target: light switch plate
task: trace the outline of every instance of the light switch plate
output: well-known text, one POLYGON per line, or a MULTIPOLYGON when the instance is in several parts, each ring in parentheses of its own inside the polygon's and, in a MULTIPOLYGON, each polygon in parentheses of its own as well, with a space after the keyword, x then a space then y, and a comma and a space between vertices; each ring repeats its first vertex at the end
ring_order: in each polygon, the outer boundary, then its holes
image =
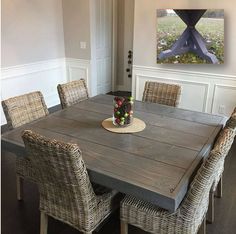
POLYGON ((86 49, 87 45, 87 43, 83 41, 81 41, 80 44, 80 48, 82 49, 86 49))
POLYGON ((219 108, 218 113, 221 114, 225 114, 225 106, 223 105, 219 105, 219 108))

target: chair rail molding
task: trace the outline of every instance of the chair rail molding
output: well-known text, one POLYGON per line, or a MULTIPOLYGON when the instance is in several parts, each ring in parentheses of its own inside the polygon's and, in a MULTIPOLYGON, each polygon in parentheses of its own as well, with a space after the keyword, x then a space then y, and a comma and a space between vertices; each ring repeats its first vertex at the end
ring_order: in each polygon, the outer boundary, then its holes
POLYGON ((17 77, 34 73, 46 71, 55 69, 60 68, 65 66, 65 60, 64 58, 60 58, 58 59, 53 59, 40 61, 32 63, 24 64, 22 64, 14 66, 5 67, 1 68, 1 80, 9 79, 17 77))
POLYGON ((168 83, 174 83, 178 84, 182 86, 182 93, 180 103, 180 108, 182 108, 199 111, 217 114, 226 115, 230 115, 231 111, 236 105, 236 76, 231 75, 227 75, 187 71, 157 68, 155 67, 149 67, 133 65, 133 73, 132 92, 137 100, 141 100, 145 83, 147 81, 154 81, 168 83))
MULTIPOLYGON (((57 91, 57 86, 59 83, 63 83, 67 82, 66 69, 65 62, 65 58, 59 58, 57 59, 53 59, 47 60, 31 63, 1 68, 1 100, 20 95, 37 90, 42 92, 43 96, 44 94, 45 101, 48 107, 56 106, 60 103, 57 91)), ((6 122, 2 108, 1 109, 1 114, 2 116, 1 121, 1 125, 5 124, 6 122)))
POLYGON ((78 80, 82 78, 85 79, 88 89, 90 97, 91 96, 93 96, 93 94, 91 90, 91 86, 92 82, 91 77, 91 60, 78 59, 72 58, 66 58, 66 62, 67 78, 68 81, 78 80))

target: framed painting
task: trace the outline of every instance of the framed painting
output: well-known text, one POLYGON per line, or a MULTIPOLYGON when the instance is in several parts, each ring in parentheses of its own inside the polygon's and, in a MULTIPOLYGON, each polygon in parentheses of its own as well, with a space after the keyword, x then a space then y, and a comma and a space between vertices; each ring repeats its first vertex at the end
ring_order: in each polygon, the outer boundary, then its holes
POLYGON ((218 9, 159 9, 157 12, 157 63, 162 64, 168 63, 175 64, 220 64, 224 63, 224 10, 218 9))

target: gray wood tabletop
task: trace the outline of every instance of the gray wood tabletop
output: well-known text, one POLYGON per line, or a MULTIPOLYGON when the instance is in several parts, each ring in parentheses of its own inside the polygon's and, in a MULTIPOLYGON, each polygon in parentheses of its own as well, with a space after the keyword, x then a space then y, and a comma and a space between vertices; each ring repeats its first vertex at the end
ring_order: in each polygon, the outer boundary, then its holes
POLYGON ((137 197, 151 202, 172 212, 176 210, 186 194, 189 185, 193 177, 201 163, 203 158, 207 156, 214 143, 215 138, 221 129, 225 121, 224 117, 181 109, 152 103, 135 102, 134 115, 138 118, 142 119, 147 125, 145 130, 139 133, 127 134, 120 134, 108 132, 101 126, 101 122, 105 119, 111 117, 113 110, 112 101, 114 96, 104 95, 99 95, 63 110, 54 113, 44 118, 40 119, 8 132, 2 135, 2 148, 21 156, 26 154, 23 142, 21 138, 21 134, 24 129, 30 129, 47 137, 67 142, 77 143, 80 147, 92 181, 119 191, 123 193, 133 195, 137 197))

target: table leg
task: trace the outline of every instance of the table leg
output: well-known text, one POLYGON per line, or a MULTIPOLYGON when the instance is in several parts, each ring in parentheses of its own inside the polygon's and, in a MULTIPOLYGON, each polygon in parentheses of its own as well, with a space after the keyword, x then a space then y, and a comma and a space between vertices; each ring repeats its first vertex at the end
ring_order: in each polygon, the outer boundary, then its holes
POLYGON ((16 175, 16 182, 17 196, 17 200, 21 201, 22 199, 23 201, 23 178, 18 175, 16 175))

